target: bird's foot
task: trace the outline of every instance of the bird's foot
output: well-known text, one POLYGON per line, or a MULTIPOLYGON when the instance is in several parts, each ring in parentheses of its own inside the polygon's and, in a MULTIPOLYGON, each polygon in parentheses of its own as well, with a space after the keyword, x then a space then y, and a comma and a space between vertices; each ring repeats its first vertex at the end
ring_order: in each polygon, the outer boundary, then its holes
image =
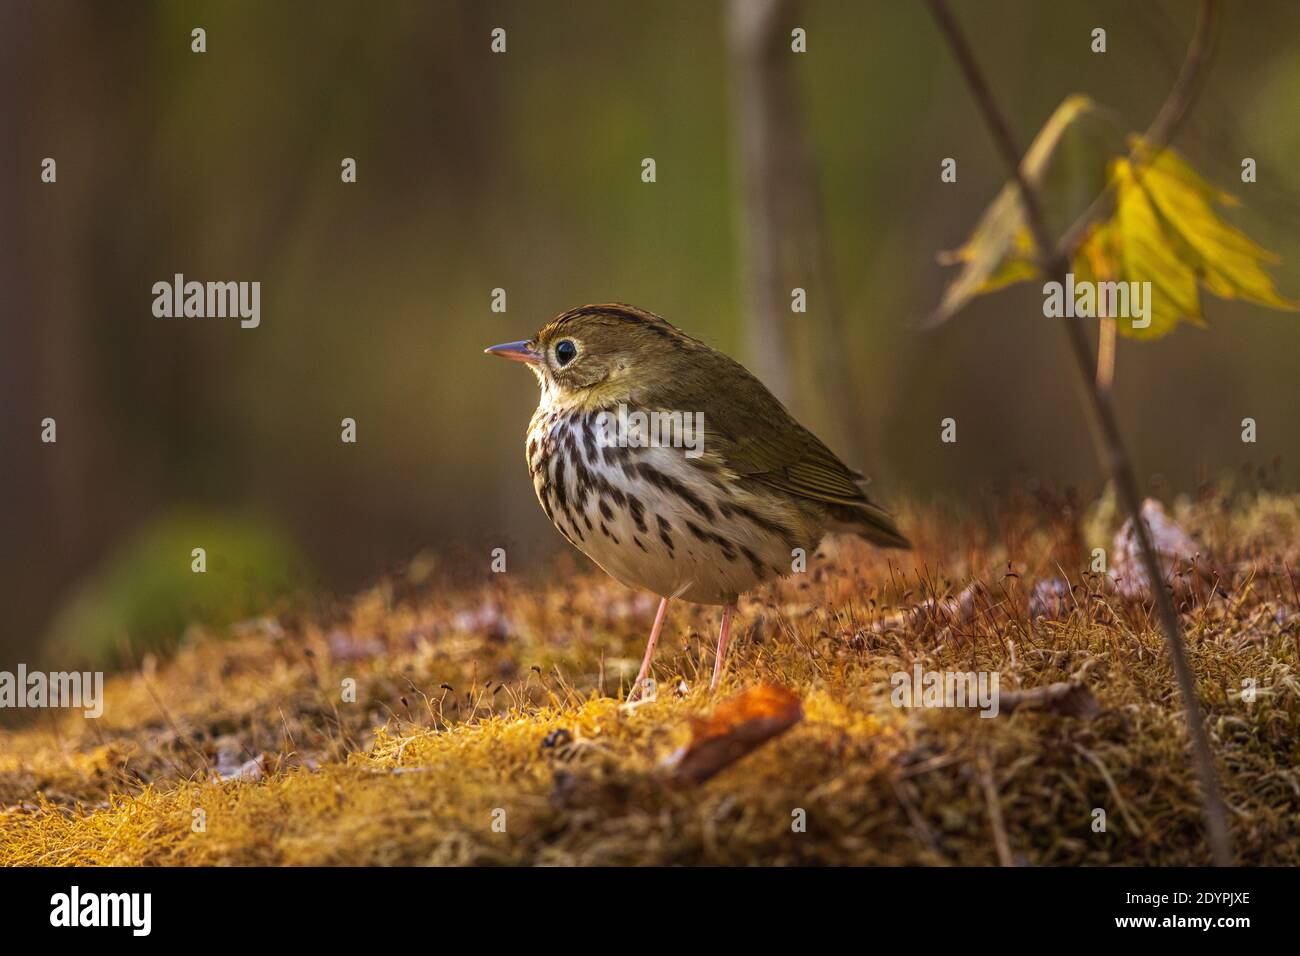
POLYGON ((736 611, 736 604, 725 605, 720 628, 719 637, 712 678, 710 686, 710 692, 716 690, 723 672, 729 637, 729 632, 733 617, 736 611))
POLYGON ((657 682, 652 678, 644 678, 636 682, 633 686, 626 701, 620 707, 620 711, 631 712, 644 705, 652 703, 657 700, 657 682))

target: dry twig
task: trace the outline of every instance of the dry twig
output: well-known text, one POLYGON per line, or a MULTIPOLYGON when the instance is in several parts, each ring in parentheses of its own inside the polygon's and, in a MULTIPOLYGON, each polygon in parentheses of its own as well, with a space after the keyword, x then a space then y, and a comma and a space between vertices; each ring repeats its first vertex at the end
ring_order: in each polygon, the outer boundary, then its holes
MULTIPOLYGON (((1058 243, 1051 240, 1037 191, 1021 171, 1021 151, 959 25, 945 0, 929 0, 933 15, 954 54, 997 145, 1018 186, 1036 248, 1041 273, 1064 284, 1072 254, 1094 220, 1110 207, 1109 192, 1101 194, 1058 243)), ((1161 581, 1160 564, 1141 514, 1137 480, 1108 393, 1098 387, 1086 333, 1081 322, 1067 318, 1061 320, 1070 345, 1095 430, 1100 456, 1135 527, 1143 565, 1150 580, 1161 581)), ((1177 615, 1167 590, 1154 587, 1153 597, 1173 664, 1185 712, 1195 768, 1198 775, 1208 839, 1216 865, 1232 865, 1233 857, 1225 810, 1177 615)), ((1202 0, 1197 26, 1184 65, 1170 93, 1145 136, 1142 148, 1147 163, 1164 148, 1182 123, 1200 87, 1211 56, 1219 18, 1220 0, 1202 0)))

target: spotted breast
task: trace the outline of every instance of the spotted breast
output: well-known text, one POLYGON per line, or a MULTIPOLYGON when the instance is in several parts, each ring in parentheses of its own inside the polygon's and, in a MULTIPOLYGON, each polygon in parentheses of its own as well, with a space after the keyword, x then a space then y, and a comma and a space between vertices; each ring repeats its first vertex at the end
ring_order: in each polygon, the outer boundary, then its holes
POLYGON ((728 604, 764 580, 790 573, 795 549, 813 550, 821 536, 820 516, 810 507, 775 506, 770 488, 757 489, 735 475, 706 450, 697 457, 687 456, 680 447, 636 447, 608 442, 598 426, 600 411, 561 408, 542 404, 530 423, 526 453, 538 501, 554 525, 569 541, 618 581, 666 597, 713 605, 728 604))

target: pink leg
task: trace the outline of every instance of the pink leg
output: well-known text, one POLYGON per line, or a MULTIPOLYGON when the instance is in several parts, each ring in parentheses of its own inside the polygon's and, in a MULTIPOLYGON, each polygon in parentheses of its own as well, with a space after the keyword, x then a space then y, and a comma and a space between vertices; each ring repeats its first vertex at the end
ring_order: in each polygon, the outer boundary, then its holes
POLYGON ((710 690, 716 689, 722 673, 724 664, 732 618, 736 610, 736 605, 732 604, 724 607, 712 680, 710 690))
POLYGON ((633 687, 629 699, 633 699, 640 694, 643 682, 648 676, 656 645, 665 617, 669 599, 664 597, 659 605, 640 670, 633 687))

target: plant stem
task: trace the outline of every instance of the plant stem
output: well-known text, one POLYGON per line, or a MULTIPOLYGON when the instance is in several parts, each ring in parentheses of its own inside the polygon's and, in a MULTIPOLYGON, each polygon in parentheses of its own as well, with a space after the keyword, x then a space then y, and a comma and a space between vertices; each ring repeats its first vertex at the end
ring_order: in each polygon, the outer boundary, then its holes
MULTIPOLYGON (((1132 524, 1178 684, 1187 723, 1193 762, 1200 783, 1202 810, 1215 865, 1233 866, 1233 855, 1224 805, 1180 626, 1142 511, 1137 480, 1108 394, 1097 386, 1087 335, 1081 322, 1067 318, 1061 320, 1075 361, 1101 457, 1132 524)), ((1022 173, 1020 150, 965 37, 944 0, 929 0, 932 13, 962 70, 998 148, 1017 183, 1038 254, 1040 271, 1052 279, 1064 283, 1074 247, 1072 237, 1085 235, 1091 219, 1108 205, 1099 197, 1059 245, 1050 239, 1038 194, 1022 173)), ((1204 67, 1208 64, 1219 11, 1219 0, 1203 0, 1196 31, 1181 73, 1150 129, 1147 157, 1155 157, 1180 126, 1199 87, 1204 67)))

